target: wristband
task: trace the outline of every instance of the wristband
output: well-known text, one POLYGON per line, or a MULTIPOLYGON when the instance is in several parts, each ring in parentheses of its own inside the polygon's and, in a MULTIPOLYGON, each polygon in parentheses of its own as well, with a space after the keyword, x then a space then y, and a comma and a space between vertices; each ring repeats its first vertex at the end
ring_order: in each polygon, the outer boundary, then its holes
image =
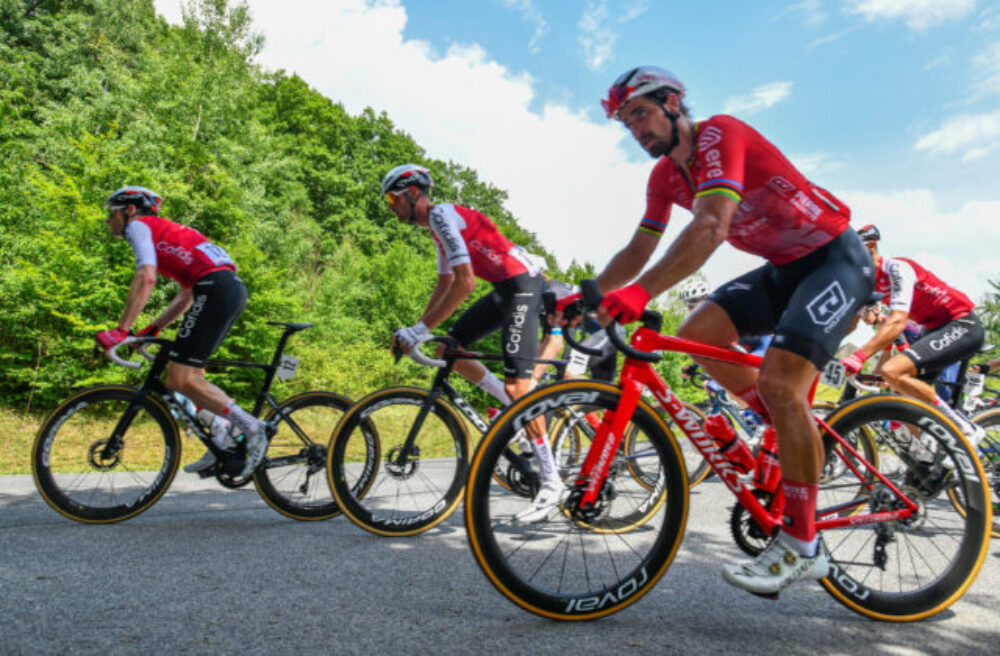
POLYGON ((561 327, 553 327, 550 331, 551 336, 552 335, 562 335, 563 331, 561 327))

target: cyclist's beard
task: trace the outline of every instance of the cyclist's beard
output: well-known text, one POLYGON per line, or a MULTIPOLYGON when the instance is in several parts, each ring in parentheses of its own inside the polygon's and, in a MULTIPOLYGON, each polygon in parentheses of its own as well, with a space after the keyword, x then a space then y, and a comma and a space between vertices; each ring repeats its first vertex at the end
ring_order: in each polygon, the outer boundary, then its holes
MULTIPOLYGON (((653 158, 659 158, 668 154, 669 140, 658 136, 659 135, 653 135, 655 138, 648 142, 648 145, 642 145, 643 149, 653 158)), ((648 136, 643 134, 642 139, 645 140, 648 136)))

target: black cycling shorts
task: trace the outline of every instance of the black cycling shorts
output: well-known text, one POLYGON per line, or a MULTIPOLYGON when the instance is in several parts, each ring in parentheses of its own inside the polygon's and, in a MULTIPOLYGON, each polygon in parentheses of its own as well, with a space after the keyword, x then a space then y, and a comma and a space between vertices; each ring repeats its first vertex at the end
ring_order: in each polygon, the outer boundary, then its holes
POLYGON ((448 331, 449 335, 457 340, 462 347, 466 347, 502 328, 502 342, 504 370, 505 377, 521 379, 531 377, 538 346, 538 322, 541 299, 541 277, 524 273, 506 280, 495 283, 493 291, 477 301, 460 316, 448 331))
POLYGON ((952 321, 923 335, 902 353, 914 363, 919 378, 926 380, 935 380, 943 369, 954 363, 970 358, 980 351, 985 341, 985 332, 976 314, 973 312, 966 316, 952 321))
POLYGON ((244 283, 232 270, 222 270, 207 274, 193 285, 193 302, 183 318, 174 341, 168 348, 167 358, 180 364, 201 368, 205 367, 205 362, 218 348, 245 307, 247 298, 247 291, 244 283))
POLYGON ((874 267, 870 256, 854 230, 849 228, 845 232, 818 249, 790 263, 779 266, 768 263, 721 286, 709 296, 709 300, 721 306, 725 310, 741 336, 775 333, 771 346, 795 353, 810 360, 820 369, 832 358, 846 334, 858 309, 868 300, 874 287, 874 267))

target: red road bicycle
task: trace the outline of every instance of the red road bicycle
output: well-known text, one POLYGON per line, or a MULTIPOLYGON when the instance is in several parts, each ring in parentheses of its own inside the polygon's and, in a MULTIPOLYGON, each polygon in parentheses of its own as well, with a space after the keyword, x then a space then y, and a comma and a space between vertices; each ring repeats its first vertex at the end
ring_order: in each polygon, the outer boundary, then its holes
MULTIPOLYGON (((736 544, 749 553, 760 553, 780 526, 784 501, 780 485, 741 470, 722 453, 699 419, 684 407, 652 366, 661 351, 680 352, 758 368, 762 358, 661 334, 659 314, 647 312, 628 345, 612 329, 608 332, 626 357, 617 386, 589 380, 567 381, 536 390, 513 403, 496 419, 474 455, 464 509, 472 554, 495 587, 510 600, 532 613, 558 620, 597 619, 627 607, 650 590, 669 567, 681 542, 688 512, 688 486, 679 444, 657 411, 640 397, 647 387, 739 501, 731 519, 736 544), (543 523, 521 525, 514 518, 530 500, 512 494, 493 480, 492 472, 507 445, 527 422, 569 410, 597 413, 603 418, 589 447, 566 478, 569 496, 543 523), (642 480, 651 489, 643 523, 623 523, 617 515, 634 509, 621 507, 617 488, 642 480), (639 435, 632 450, 618 449, 624 434, 639 435)), ((832 557, 829 575, 820 582, 842 604, 863 615, 882 620, 911 621, 934 615, 958 599, 973 581, 987 553, 992 511, 985 479, 974 449, 948 419, 922 402, 900 396, 883 395, 858 399, 835 409, 825 420, 817 418, 827 455, 820 486, 816 521, 832 557)), ((587 304, 595 308, 600 296, 590 293, 587 304)))

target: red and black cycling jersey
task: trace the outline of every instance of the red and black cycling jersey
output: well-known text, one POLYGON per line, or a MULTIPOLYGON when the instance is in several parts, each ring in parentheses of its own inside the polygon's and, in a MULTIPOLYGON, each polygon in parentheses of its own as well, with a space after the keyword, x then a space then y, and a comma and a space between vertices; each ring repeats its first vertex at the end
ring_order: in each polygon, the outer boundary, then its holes
POLYGON ((934 330, 959 318, 964 317, 973 311, 974 303, 963 293, 949 286, 923 267, 910 259, 884 257, 877 268, 875 291, 888 295, 885 302, 891 310, 901 310, 909 313, 909 318, 929 330, 934 330))
POLYGON ((527 261, 523 249, 519 249, 499 231, 493 222, 481 212, 454 204, 437 204, 430 210, 429 221, 433 238, 437 246, 439 275, 451 273, 456 265, 471 264, 475 276, 493 284, 527 272, 534 272, 534 266, 527 261))
POLYGON ((662 157, 653 168, 647 187, 647 206, 638 230, 660 237, 668 225, 672 204, 691 210, 696 198, 716 194, 724 195, 739 203, 730 225, 727 240, 736 248, 765 258, 778 267, 800 258, 833 240, 849 227, 850 209, 832 194, 808 181, 777 148, 750 126, 731 116, 717 115, 695 125, 694 150, 689 168, 691 182, 669 157, 662 157))
POLYGON ((226 251, 206 238, 197 230, 157 216, 140 216, 132 219, 125 228, 124 235, 135 252, 137 269, 149 265, 155 266, 158 273, 174 280, 183 288, 191 288, 199 279, 212 272, 223 270, 236 271, 236 266, 226 251))

